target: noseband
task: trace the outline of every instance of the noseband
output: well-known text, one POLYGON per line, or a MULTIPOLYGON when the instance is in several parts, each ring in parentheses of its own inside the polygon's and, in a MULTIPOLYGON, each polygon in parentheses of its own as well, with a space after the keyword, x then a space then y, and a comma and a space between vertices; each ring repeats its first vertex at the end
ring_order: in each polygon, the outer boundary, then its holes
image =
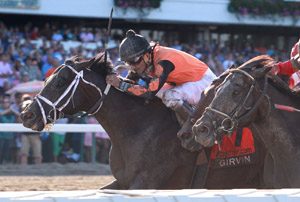
MULTIPOLYGON (((73 98, 73 97, 76 91, 80 81, 95 88, 99 93, 100 97, 96 103, 88 112, 89 115, 93 115, 99 111, 102 105, 104 96, 102 95, 102 91, 94 84, 88 81, 83 78, 83 69, 79 72, 75 69, 69 65, 63 64, 63 66, 69 68, 76 75, 73 80, 64 92, 57 100, 52 102, 47 98, 39 94, 34 98, 37 102, 41 112, 43 119, 44 126, 50 125, 54 123, 57 119, 62 118, 63 115, 62 110, 70 103, 71 99, 74 107, 73 98), (43 102, 42 101, 51 107, 52 107, 52 111, 51 109, 46 117, 46 115, 45 110, 41 102, 43 102), (53 110, 54 114, 52 119, 50 114, 53 110), (63 99, 67 99, 66 100, 63 104, 62 101, 63 99), (68 98, 66 97, 69 93, 70 95, 68 98), (49 121, 51 123, 46 123, 49 121)), ((110 88, 110 85, 107 85, 103 95, 105 95, 109 92, 110 88)), ((61 69, 58 71, 61 71, 62 67, 61 69)))
POLYGON ((214 132, 216 136, 217 137, 225 133, 226 134, 232 134, 233 130, 237 127, 239 122, 243 119, 244 119, 250 115, 255 111, 262 101, 264 96, 268 98, 266 94, 267 88, 267 78, 265 75, 265 79, 263 91, 260 90, 261 93, 260 96, 254 105, 251 107, 246 106, 246 103, 249 98, 255 87, 256 82, 254 77, 252 76, 247 72, 241 69, 233 69, 229 72, 232 73, 239 73, 243 75, 244 75, 251 80, 251 85, 245 98, 240 102, 241 104, 236 107, 231 113, 227 114, 216 109, 210 106, 205 109, 205 111, 210 111, 214 113, 218 114, 224 117, 224 118, 221 123, 221 126, 218 127, 216 121, 214 121, 212 117, 207 113, 209 117, 212 121, 214 128, 214 132), (240 113, 243 108, 247 111, 245 113, 239 116, 240 113), (230 124, 229 128, 225 126, 225 124, 228 120, 230 124))

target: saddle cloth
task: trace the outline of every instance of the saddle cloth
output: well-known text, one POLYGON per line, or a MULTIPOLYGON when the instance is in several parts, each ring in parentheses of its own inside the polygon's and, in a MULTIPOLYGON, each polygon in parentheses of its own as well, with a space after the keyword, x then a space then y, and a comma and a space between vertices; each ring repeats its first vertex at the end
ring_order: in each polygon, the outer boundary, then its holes
POLYGON ((242 140, 240 146, 235 146, 236 138, 236 131, 230 136, 223 135, 222 143, 219 147, 219 145, 214 145, 211 151, 210 159, 211 159, 210 167, 215 168, 219 168, 234 167, 246 165, 251 164, 253 164, 255 159, 253 155, 255 152, 254 140, 253 138, 252 131, 248 128, 243 128, 242 133, 242 140))

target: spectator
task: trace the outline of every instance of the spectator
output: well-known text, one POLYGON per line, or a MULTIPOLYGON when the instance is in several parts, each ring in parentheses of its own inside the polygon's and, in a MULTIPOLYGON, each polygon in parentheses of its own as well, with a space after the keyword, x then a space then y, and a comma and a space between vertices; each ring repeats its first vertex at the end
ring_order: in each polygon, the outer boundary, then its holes
POLYGON ((55 41, 62 41, 63 40, 63 36, 62 35, 59 31, 60 30, 58 30, 54 32, 52 36, 52 40, 55 41))
POLYGON ((96 151, 97 155, 96 157, 100 163, 108 164, 109 162, 109 153, 111 145, 111 143, 108 135, 105 131, 103 132, 96 133, 96 151))
POLYGON ((52 60, 52 67, 49 69, 48 70, 45 74, 45 79, 52 75, 52 74, 56 69, 56 68, 60 66, 60 64, 58 60, 54 58, 52 58, 51 62, 52 60))
MULTIPOLYGON (((83 157, 79 154, 82 154, 83 151, 80 149, 83 148, 84 133, 68 132, 67 134, 66 132, 65 142, 64 154, 67 159, 72 162, 79 162, 80 158, 83 157)), ((83 124, 86 122, 82 119, 74 118, 70 118, 68 122, 68 123, 77 124, 83 124)))
MULTIPOLYGON (((61 154, 63 147, 65 139, 65 132, 52 132, 50 133, 51 137, 52 143, 53 150, 52 148, 53 156, 53 160, 54 162, 58 162, 58 156, 61 154)), ((68 120, 66 119, 60 119, 56 121, 56 124, 64 124, 68 122, 68 120)))
MULTIPOLYGON (((14 95, 14 99, 12 104, 10 108, 13 113, 14 113, 16 117, 16 121, 17 123, 21 123, 21 121, 19 117, 21 112, 22 94, 23 93, 16 92, 14 95)), ((14 136, 14 143, 15 143, 13 148, 12 149, 14 152, 13 157, 16 157, 12 160, 16 163, 20 163, 20 158, 21 142, 21 137, 22 133, 15 133, 14 136)))
POLYGON ((5 83, 9 84, 10 80, 13 75, 12 65, 9 59, 9 55, 7 54, 2 54, 0 57, 0 92, 4 92, 3 93, 8 89, 5 89, 5 83))
MULTIPOLYGON (((96 151, 96 159, 101 163, 108 164, 109 162, 109 152, 111 144, 110 141, 109 137, 105 131, 101 132, 99 132, 93 133, 89 132, 85 133, 84 140, 84 148, 85 160, 86 162, 90 162, 92 161, 92 157, 91 153, 93 144, 93 141, 95 141, 96 151)), ((98 124, 97 120, 93 117, 88 117, 87 122, 89 124, 98 124)))
POLYGON ((21 70, 24 64, 22 60, 20 59, 19 59, 15 60, 15 62, 13 68, 12 67, 13 71, 12 82, 13 86, 14 86, 20 83, 21 81, 20 72, 20 68, 21 70))
MULTIPOLYGON (((30 150, 32 153, 33 163, 36 164, 40 164, 42 161, 42 145, 39 132, 31 132, 27 133, 25 132, 21 134, 21 141, 20 158, 20 162, 23 166, 24 165, 28 164, 28 158, 30 155, 30 150)), ((22 98, 22 103, 20 107, 21 111, 25 109, 32 101, 31 97, 28 95, 24 95, 22 98)))
POLYGON ((21 80, 23 81, 27 79, 25 78, 24 80, 24 76, 28 76, 29 77, 29 81, 38 80, 42 80, 42 77, 41 72, 38 66, 37 65, 37 61, 34 59, 30 57, 27 57, 25 66, 22 67, 20 71, 21 80))
MULTIPOLYGON (((0 164, 2 164, 4 162, 11 162, 12 158, 12 149, 14 145, 14 133, 12 132, 0 132, 0 164)), ((16 118, 10 107, 11 103, 10 95, 5 94, 3 98, 0 112, 0 123, 15 123, 16 119, 16 118)))
POLYGON ((44 61, 44 65, 43 63, 41 70, 42 78, 44 79, 46 78, 46 74, 51 68, 53 64, 53 57, 50 55, 48 55, 46 61, 44 61))
POLYGON ((12 104, 10 108, 11 108, 11 111, 16 115, 14 116, 19 117, 20 113, 22 110, 21 111, 22 96, 23 96, 22 93, 16 92, 14 95, 14 99, 12 104))
POLYGON ((31 33, 30 34, 30 39, 33 40, 37 40, 38 39, 40 35, 39 34, 39 28, 38 27, 34 27, 31 33))
POLYGON ((81 32, 80 35, 80 40, 83 42, 89 42, 94 41, 94 34, 93 34, 91 29, 89 27, 88 31, 87 29, 83 27, 81 32))
POLYGON ((233 65, 234 65, 233 57, 232 53, 228 53, 226 56, 226 57, 223 63, 222 62, 223 67, 223 71, 226 71, 228 69, 233 65))

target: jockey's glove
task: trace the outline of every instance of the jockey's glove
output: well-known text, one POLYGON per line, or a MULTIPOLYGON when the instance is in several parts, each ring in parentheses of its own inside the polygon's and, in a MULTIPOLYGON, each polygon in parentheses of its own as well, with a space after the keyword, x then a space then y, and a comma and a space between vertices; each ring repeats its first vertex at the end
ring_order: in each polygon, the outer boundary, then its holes
POLYGON ((300 58, 299 53, 294 56, 290 58, 292 59, 290 59, 292 65, 295 69, 300 70, 300 58))

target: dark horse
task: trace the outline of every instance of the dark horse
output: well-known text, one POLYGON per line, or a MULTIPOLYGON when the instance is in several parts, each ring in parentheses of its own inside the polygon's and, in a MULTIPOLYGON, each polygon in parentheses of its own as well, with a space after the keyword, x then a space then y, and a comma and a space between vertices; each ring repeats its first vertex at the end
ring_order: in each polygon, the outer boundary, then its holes
MULTIPOLYGON (((204 148, 201 144, 195 140, 195 135, 192 131, 192 128, 196 121, 201 117, 204 112, 206 108, 212 101, 219 86, 225 79, 233 68, 237 68, 233 65, 229 70, 222 73, 219 77, 215 79, 209 87, 202 93, 200 102, 198 104, 195 111, 188 119, 177 134, 177 135, 181 142, 181 145, 186 149, 193 152, 204 148)), ((229 175, 229 172, 232 172, 232 175, 236 174, 237 175, 241 174, 240 179, 243 179, 242 175, 249 176, 260 175, 262 181, 257 184, 256 188, 266 188, 263 179, 263 167, 264 161, 266 154, 266 150, 264 146, 259 139, 254 135, 254 143, 255 151, 254 155, 255 163, 254 165, 242 166, 238 168, 235 167, 231 168, 226 168, 229 175)), ((213 163, 212 160, 209 164, 210 168, 206 178, 212 179, 217 176, 216 169, 212 168, 213 163)), ((205 147, 205 152, 210 155, 212 147, 205 147)), ((252 129, 253 134, 256 133, 260 133, 256 129, 252 129)), ((218 176, 218 177, 222 178, 222 176, 218 176)), ((240 182, 236 182, 237 185, 240 182)), ((224 172, 225 167, 222 171, 224 172)), ((240 140, 241 142, 242 136, 240 140)))
POLYGON ((272 188, 291 188, 300 187, 300 128, 297 124, 300 119, 299 113, 292 113, 275 109, 274 104, 281 104, 299 107, 299 98, 292 94, 279 78, 266 73, 271 69, 274 64, 273 59, 267 56, 259 56, 250 60, 236 69, 231 70, 231 72, 217 90, 215 97, 211 103, 206 109, 201 118, 197 121, 193 127, 193 131, 196 141, 205 146, 211 146, 217 138, 223 134, 231 134, 234 129, 238 126, 248 126, 260 132, 254 134, 265 146, 268 152, 264 164, 264 181, 267 187, 272 188))
MULTIPOLYGON (((95 57, 87 61, 82 61, 76 57, 68 60, 56 70, 52 76, 46 81, 44 89, 37 95, 33 103, 23 111, 21 116, 24 126, 39 131, 43 130, 47 124, 52 123, 63 114, 72 115, 78 112, 83 111, 93 114, 109 135, 112 143, 112 148, 110 154, 110 164, 113 175, 117 180, 102 188, 119 189, 174 189, 191 188, 197 154, 196 152, 190 152, 182 148, 176 134, 180 127, 172 111, 165 107, 161 101, 157 98, 148 104, 141 98, 126 94, 114 88, 111 89, 106 96, 104 95, 107 91, 107 85, 105 81, 106 75, 112 71, 112 66, 111 62, 105 63, 103 54, 101 53, 95 57)), ((224 170, 220 169, 216 171, 218 177, 207 179, 205 188, 226 188, 257 187, 259 183, 256 178, 250 182, 247 172, 240 171, 238 175, 230 170, 224 170)))

